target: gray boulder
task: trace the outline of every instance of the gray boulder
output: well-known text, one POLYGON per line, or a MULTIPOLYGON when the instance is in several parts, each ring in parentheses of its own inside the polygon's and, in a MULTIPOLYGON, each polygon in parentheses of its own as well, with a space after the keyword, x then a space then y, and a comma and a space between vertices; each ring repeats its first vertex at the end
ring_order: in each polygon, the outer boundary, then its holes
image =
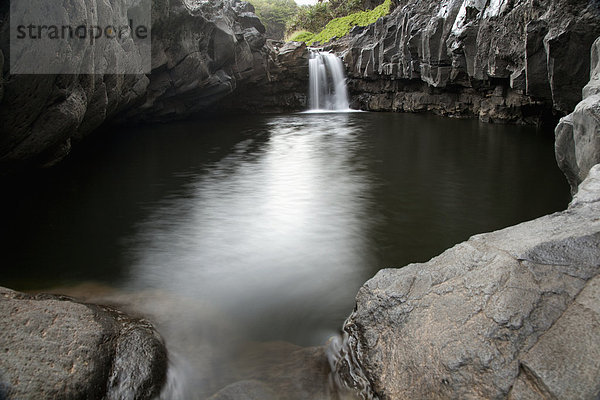
POLYGON ((555 151, 558 164, 571 186, 572 192, 576 192, 578 186, 586 177, 591 167, 600 162, 600 36, 593 44, 591 52, 591 70, 589 83, 583 88, 583 100, 577 105, 572 113, 561 119, 555 130, 555 151))
POLYGON ((353 357, 340 357, 335 368, 349 387, 360 387, 364 376, 376 395, 383 399, 513 398, 517 399, 568 398, 596 399, 600 390, 600 358, 597 351, 600 340, 598 299, 600 290, 600 164, 592 168, 567 210, 494 232, 477 235, 423 264, 411 264, 403 268, 382 270, 359 290, 355 310, 345 324, 346 340, 342 352, 353 357))
POLYGON ((31 296, 0 287, 0 348, 2 352, 0 359, 0 397, 10 399, 151 399, 159 394, 165 380, 167 365, 166 349, 160 336, 148 322, 142 319, 130 317, 112 308, 79 303, 65 297, 49 295, 31 296))

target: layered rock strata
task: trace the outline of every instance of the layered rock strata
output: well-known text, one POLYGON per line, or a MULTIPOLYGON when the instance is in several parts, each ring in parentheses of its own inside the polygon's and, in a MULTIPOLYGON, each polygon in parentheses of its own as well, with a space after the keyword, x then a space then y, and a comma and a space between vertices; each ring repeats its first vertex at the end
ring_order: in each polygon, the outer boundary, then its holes
POLYGON ((166 349, 162 339, 149 322, 128 316, 112 308, 79 303, 63 296, 41 295, 33 296, 0 287, 0 345, 3 354, 0 358, 0 399, 32 399, 153 399, 160 393, 166 377, 167 365, 166 349))
POLYGON ((593 41, 600 33, 600 6, 595 2, 564 0, 544 2, 524 0, 500 0, 486 1, 478 0, 440 1, 401 0, 391 15, 366 28, 355 28, 349 40, 333 46, 344 55, 344 60, 348 67, 350 89, 355 99, 355 106, 368 110, 429 111, 448 116, 475 116, 485 121, 528 123, 538 122, 552 114, 563 115, 570 112, 581 99, 579 92, 589 78, 588 52, 593 41))

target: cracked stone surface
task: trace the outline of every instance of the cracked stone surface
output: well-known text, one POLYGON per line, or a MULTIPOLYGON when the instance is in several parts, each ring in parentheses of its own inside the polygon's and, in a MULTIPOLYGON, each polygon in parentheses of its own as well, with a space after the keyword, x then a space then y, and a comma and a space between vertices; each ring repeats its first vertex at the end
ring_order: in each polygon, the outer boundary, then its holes
POLYGON ((30 399, 151 399, 159 394, 166 376, 166 351, 162 339, 150 324, 142 319, 132 318, 114 309, 95 305, 79 303, 62 296, 42 295, 32 296, 0 287, 0 360, 0 398, 25 400, 30 399))
POLYGON ((501 230, 475 236, 425 263, 409 265, 400 269, 383 269, 359 290, 356 307, 344 326, 350 346, 377 396, 382 399, 510 398, 517 399, 558 398, 596 398, 600 390, 600 306, 600 164, 592 169, 567 210, 501 230))

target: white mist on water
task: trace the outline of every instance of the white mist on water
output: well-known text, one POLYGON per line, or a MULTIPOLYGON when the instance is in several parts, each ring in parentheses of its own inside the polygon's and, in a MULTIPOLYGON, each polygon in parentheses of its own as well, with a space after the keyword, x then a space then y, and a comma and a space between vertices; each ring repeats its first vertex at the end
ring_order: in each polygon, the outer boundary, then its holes
POLYGON ((348 93, 344 71, 344 67, 341 59, 334 54, 327 52, 321 52, 313 51, 310 56, 309 63, 309 106, 311 112, 326 111, 351 111, 349 106, 348 93))

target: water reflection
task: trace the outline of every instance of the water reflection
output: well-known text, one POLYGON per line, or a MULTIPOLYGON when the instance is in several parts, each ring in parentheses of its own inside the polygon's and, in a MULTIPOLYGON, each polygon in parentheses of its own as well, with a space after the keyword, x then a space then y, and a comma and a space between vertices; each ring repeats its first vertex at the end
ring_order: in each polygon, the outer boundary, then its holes
POLYGON ((231 153, 209 166, 205 172, 197 174, 187 186, 186 194, 165 199, 140 226, 133 239, 133 266, 128 284, 137 287, 157 287, 200 298, 235 316, 237 320, 269 318, 269 329, 262 336, 277 332, 277 336, 298 342, 322 343, 330 332, 331 318, 338 319, 349 306, 360 281, 366 278, 363 266, 371 262, 363 232, 368 231, 371 181, 362 156, 364 144, 359 138, 360 130, 347 114, 280 117, 272 119, 267 126, 268 140, 262 141, 250 138, 237 144, 231 153), (306 337, 306 330, 298 330, 298 324, 309 324, 317 337, 306 337))

